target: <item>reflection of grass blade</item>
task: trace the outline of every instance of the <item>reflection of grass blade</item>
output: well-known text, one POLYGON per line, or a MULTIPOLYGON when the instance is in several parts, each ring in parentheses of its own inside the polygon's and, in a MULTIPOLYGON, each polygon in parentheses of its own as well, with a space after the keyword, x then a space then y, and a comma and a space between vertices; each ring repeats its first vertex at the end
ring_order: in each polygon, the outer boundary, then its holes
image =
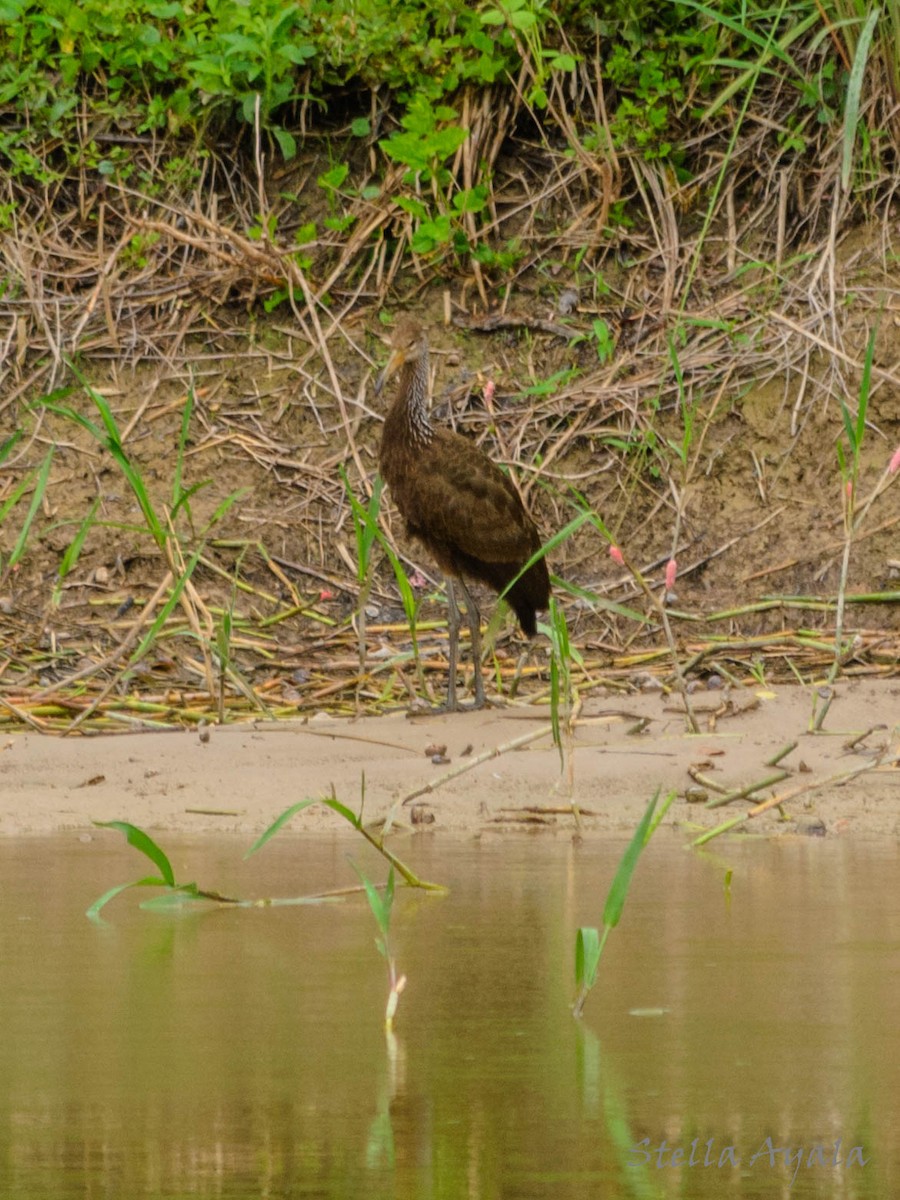
POLYGON ((46 455, 39 474, 31 499, 28 511, 7 564, 8 568, 14 567, 24 552, 31 526, 38 509, 43 499, 47 484, 54 451, 52 445, 46 455))
POLYGON ((115 829, 124 834, 128 842, 147 857, 159 870, 163 878, 163 882, 171 887, 176 886, 174 872, 170 862, 166 855, 150 836, 138 827, 127 822, 114 820, 103 822, 94 822, 95 826, 115 829))

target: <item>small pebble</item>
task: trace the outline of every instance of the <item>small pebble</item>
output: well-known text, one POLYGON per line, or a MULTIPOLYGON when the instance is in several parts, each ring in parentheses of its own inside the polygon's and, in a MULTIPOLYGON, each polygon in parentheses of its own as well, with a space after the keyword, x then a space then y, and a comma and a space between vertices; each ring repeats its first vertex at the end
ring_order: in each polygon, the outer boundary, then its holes
POLYGON ((724 682, 721 676, 713 674, 709 676, 706 682, 707 689, 711 691, 720 690, 724 687, 724 682))
POLYGON ((102 565, 94 570, 94 582, 99 585, 106 585, 109 581, 110 577, 110 573, 108 568, 102 565))
POLYGON ((662 682, 658 679, 652 676, 644 676, 639 683, 640 690, 647 692, 662 692, 664 689, 662 682))
POLYGON ((0 612, 4 615, 13 615, 15 612, 15 605, 11 598, 7 596, 2 596, 0 599, 0 612))

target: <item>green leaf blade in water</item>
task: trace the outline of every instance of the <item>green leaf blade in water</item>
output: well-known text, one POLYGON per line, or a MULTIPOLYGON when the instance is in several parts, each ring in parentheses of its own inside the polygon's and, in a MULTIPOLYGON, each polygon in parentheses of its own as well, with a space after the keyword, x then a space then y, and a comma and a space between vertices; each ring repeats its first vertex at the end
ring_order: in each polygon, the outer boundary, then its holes
POLYGON ((601 943, 598 929, 594 927, 580 927, 577 932, 576 943, 576 985, 579 990, 586 990, 593 987, 595 980, 601 952, 601 943))
POLYGON ((90 920, 97 921, 101 910, 113 899, 124 891, 135 887, 148 886, 154 886, 167 887, 166 881, 158 877, 146 877, 140 880, 118 885, 111 888, 90 905, 85 914, 90 920))
POLYGON ((105 822, 94 822, 95 826, 115 829, 124 834, 128 843, 145 855, 159 870, 163 878, 164 883, 171 887, 176 886, 174 872, 170 862, 165 854, 152 838, 137 826, 127 822, 114 820, 105 822))
POLYGON ((645 846, 653 815, 659 796, 659 789, 650 802, 620 862, 606 899, 603 915, 604 926, 614 928, 620 920, 634 870, 641 852, 645 846))

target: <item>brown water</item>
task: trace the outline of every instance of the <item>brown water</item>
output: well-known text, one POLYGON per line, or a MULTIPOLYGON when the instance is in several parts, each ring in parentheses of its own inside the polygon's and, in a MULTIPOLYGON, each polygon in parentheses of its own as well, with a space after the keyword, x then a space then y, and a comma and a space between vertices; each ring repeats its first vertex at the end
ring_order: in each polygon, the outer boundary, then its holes
MULTIPOLYGON (((137 907, 150 893, 130 892, 110 904, 102 928, 87 922, 82 911, 107 886, 143 874, 143 860, 112 832, 84 845, 75 837, 0 841, 0 1199, 97 1198, 383 1198, 816 1197, 900 1196, 900 895, 896 846, 812 840, 733 843, 704 858, 684 851, 676 840, 656 840, 640 862, 622 923, 612 936, 583 1023, 571 1018, 574 929, 599 920, 606 888, 624 846, 512 836, 483 841, 424 837, 394 844, 424 875, 452 887, 443 898, 398 891, 394 927, 397 955, 409 978, 392 1040, 382 1030, 386 970, 373 945, 374 922, 362 899, 314 907, 162 912, 137 907), (838 1139, 842 1160, 857 1146, 868 1163, 831 1165, 838 1139), (804 1153, 795 1174, 768 1146, 804 1153), (734 871, 730 902, 722 886, 725 867, 734 871)), ((245 865, 245 841, 162 838, 180 876, 244 895, 290 895, 353 880, 347 852, 381 873, 352 840, 282 836, 245 865)))

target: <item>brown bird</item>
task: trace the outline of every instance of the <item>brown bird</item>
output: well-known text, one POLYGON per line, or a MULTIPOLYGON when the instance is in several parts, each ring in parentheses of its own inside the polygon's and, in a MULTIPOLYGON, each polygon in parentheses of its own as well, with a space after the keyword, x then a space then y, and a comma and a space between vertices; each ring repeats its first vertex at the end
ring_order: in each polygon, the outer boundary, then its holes
MULTIPOLYGON (((480 614, 466 586, 464 576, 483 582, 500 594, 542 544, 536 527, 510 479, 470 440, 449 429, 432 425, 429 416, 429 373, 427 336, 419 322, 406 315, 398 320, 392 340, 390 357, 374 388, 378 395, 387 379, 400 370, 399 389, 385 419, 379 457, 380 470, 405 521, 408 535, 420 541, 432 554, 447 578, 449 656, 448 711, 457 710, 456 675, 460 618, 453 587, 455 578, 463 595, 471 633, 475 672, 475 708, 483 707, 485 698, 481 669, 480 614)), ((550 578, 544 558, 532 565, 505 594, 527 636, 536 633, 536 612, 550 606, 550 578)))

